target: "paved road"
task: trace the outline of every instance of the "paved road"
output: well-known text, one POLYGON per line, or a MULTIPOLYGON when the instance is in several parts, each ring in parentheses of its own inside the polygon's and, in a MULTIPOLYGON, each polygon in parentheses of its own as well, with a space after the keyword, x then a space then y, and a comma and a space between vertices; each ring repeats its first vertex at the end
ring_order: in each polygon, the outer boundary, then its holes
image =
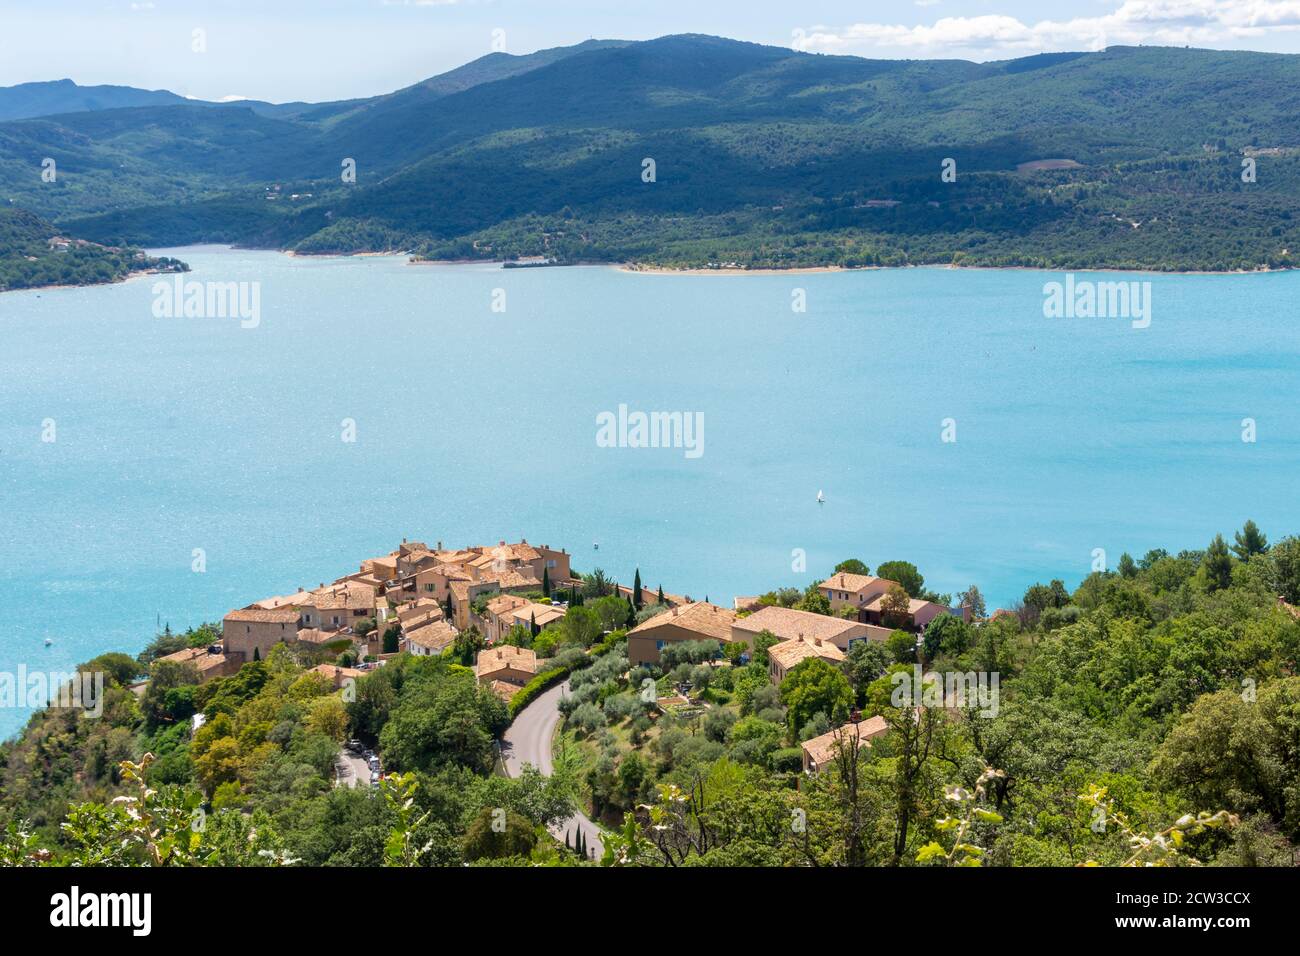
MULTIPOLYGON (((545 692, 519 713, 503 737, 501 751, 507 775, 518 777, 524 764, 531 763, 547 776, 552 775, 552 739, 560 719, 558 708, 559 699, 568 692, 568 681, 545 692)), ((551 829, 552 834, 562 841, 567 833, 580 831, 585 835, 589 855, 598 860, 603 853, 600 829, 583 813, 577 813, 551 829)))
POLYGON ((335 760, 335 786, 358 787, 369 787, 370 771, 366 762, 361 756, 352 754, 345 750, 341 750, 335 760))

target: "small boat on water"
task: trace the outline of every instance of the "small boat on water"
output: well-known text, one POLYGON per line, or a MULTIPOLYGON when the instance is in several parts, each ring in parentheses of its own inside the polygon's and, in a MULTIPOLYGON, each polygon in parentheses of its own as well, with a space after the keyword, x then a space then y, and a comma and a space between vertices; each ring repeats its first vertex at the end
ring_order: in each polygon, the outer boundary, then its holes
POLYGON ((47 637, 44 641, 44 646, 48 647, 52 646, 53 642, 52 639, 47 637))
POLYGON ((594 551, 599 549, 599 543, 597 542, 593 542, 593 547, 594 551))
POLYGON ((819 490, 816 497, 817 503, 821 504, 825 504, 825 497, 822 491, 819 490))

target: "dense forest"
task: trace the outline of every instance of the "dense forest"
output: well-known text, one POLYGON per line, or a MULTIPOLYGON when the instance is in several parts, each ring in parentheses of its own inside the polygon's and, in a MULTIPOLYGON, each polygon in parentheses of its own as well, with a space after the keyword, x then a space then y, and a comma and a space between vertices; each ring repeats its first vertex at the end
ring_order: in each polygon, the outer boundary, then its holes
POLYGON ((87 285, 118 281, 135 272, 183 271, 187 268, 176 259, 150 257, 140 250, 127 247, 109 247, 60 235, 54 226, 32 214, 11 207, 0 209, 0 291, 59 285, 87 285))
MULTIPOLYGON (((72 234, 108 244, 153 246, 222 242, 316 253, 407 250, 423 257, 503 259, 542 254, 559 262, 616 261, 668 267, 893 266, 915 264, 1220 271, 1291 267, 1300 241, 1300 121, 1290 103, 1300 75, 1300 56, 1147 47, 1033 56, 1004 62, 892 61, 810 54, 704 36, 678 36, 633 43, 595 41, 520 57, 497 53, 387 96, 325 104, 141 105, 84 110, 90 91, 45 88, 7 97, 12 121, 0 122, 0 178, 9 201, 51 219, 72 234), (47 184, 38 175, 43 156, 57 161, 58 179, 47 184), (34 115, 43 107, 84 111, 34 115)), ((155 102, 118 91, 104 104, 155 102)))
MULTIPOLYGON (((0 862, 12 865, 698 865, 845 866, 1294 865, 1300 835, 1300 537, 1272 542, 1251 522, 1228 541, 1219 535, 1202 551, 1122 556, 1114 570, 1093 573, 1072 593, 1059 581, 1033 584, 1014 607, 985 615, 977 587, 962 596, 977 618, 938 617, 917 643, 909 633, 853 645, 842 667, 809 658, 772 683, 764 634, 747 662, 738 645, 703 641, 669 645, 659 666, 629 665, 624 628, 660 611, 649 590, 639 610, 598 571, 588 576, 564 619, 539 633, 519 626, 506 637, 548 659, 546 670, 508 704, 478 686, 468 665, 481 641, 470 631, 441 657, 397 656, 343 693, 310 667, 329 654, 283 645, 229 677, 198 683, 192 668, 157 657, 214 640, 214 628, 160 636, 137 658, 109 653, 83 666, 109 675, 102 718, 86 719, 72 709, 39 711, 20 737, 0 747, 0 862), (571 683, 551 778, 494 774, 495 739, 541 686, 567 674, 571 683), (998 675, 993 706, 897 699, 896 687, 918 665, 932 675, 998 675), (865 749, 840 745, 831 764, 813 777, 802 772, 799 744, 845 722, 879 716, 887 729, 865 749), (379 748, 389 772, 378 789, 336 787, 332 765, 341 743, 354 735, 379 748), (579 807, 607 826, 604 857, 592 862, 546 830, 579 807), (143 673, 151 680, 138 697, 129 687, 143 673)), ((774 590, 760 601, 824 614, 832 611, 820 591, 774 590)), ((930 595, 918 568, 897 560, 877 567, 912 597, 930 595)), ((850 558, 839 569, 865 574, 866 563, 850 558)))

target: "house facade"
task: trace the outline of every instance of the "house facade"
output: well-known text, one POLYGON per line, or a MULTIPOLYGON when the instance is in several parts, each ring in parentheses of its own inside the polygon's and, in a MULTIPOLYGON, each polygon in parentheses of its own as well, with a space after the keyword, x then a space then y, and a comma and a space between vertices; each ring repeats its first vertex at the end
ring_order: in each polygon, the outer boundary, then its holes
POLYGON ((631 663, 658 663, 663 646, 672 643, 713 639, 723 643, 733 640, 732 629, 736 616, 735 611, 708 603, 698 602, 679 607, 672 607, 628 631, 628 656, 631 663))

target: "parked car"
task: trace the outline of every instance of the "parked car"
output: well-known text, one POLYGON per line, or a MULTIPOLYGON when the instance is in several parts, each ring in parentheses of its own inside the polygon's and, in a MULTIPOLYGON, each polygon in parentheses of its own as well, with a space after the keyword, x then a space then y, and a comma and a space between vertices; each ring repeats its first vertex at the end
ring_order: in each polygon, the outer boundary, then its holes
POLYGON ((352 739, 346 743, 345 748, 349 753, 360 754, 364 748, 362 742, 356 739, 352 739))
POLYGON ((376 770, 372 770, 370 777, 370 784, 372 788, 377 788, 379 785, 381 774, 376 770))
POLYGON ((374 773, 378 773, 381 768, 380 760, 377 756, 371 755, 368 762, 370 770, 374 773))

